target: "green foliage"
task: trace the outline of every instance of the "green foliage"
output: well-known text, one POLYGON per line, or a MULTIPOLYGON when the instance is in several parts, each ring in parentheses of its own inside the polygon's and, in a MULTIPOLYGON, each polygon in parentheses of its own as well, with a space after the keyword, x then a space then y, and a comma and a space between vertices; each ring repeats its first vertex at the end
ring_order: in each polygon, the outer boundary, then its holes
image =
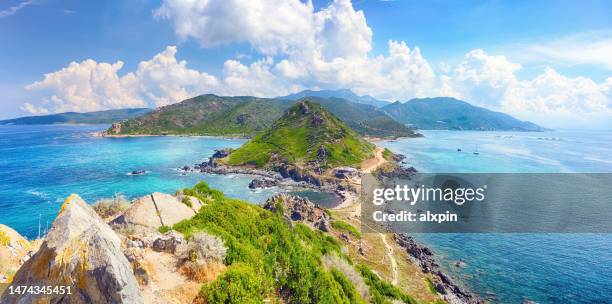
POLYGON ((292 229, 284 220, 281 212, 272 212, 243 201, 227 198, 220 192, 209 188, 205 183, 201 182, 191 189, 183 190, 185 194, 193 195, 202 200, 208 200, 209 205, 201 209, 193 218, 176 224, 173 228, 187 236, 203 231, 222 238, 228 248, 224 263, 229 266, 227 272, 208 285, 204 286, 202 292, 209 303, 241 303, 252 296, 255 302, 261 302, 262 297, 267 298, 279 294, 290 303, 358 303, 358 295, 343 278, 328 271, 322 266, 321 257, 327 253, 340 254, 340 244, 333 238, 320 231, 316 231, 302 224, 298 224, 292 229))
POLYGON ((383 150, 383 154, 382 154, 384 159, 388 161, 391 161, 393 156, 392 150, 391 152, 388 148, 386 148, 383 150))
POLYGON ((193 207, 192 204, 192 203, 189 197, 185 196, 184 196, 181 201, 182 203, 191 208, 193 207))
POLYGON ((361 233, 357 228, 350 224, 344 221, 336 219, 337 220, 332 221, 332 227, 337 230, 345 232, 347 232, 358 238, 361 238, 361 233))
POLYGON ((437 294, 437 292, 433 283, 430 278, 425 278, 425 283, 428 290, 433 294, 437 294))
POLYGON ((314 102, 302 101, 289 109, 285 115, 276 121, 271 128, 259 134, 254 138, 232 153, 229 158, 229 165, 254 165, 258 167, 270 166, 270 155, 277 155, 289 161, 289 163, 303 165, 316 162, 320 167, 354 166, 358 167, 363 160, 369 158, 372 154, 374 146, 364 140, 335 116, 314 102), (322 148, 325 156, 320 156, 322 148))
POLYGON ((172 228, 168 226, 164 225, 162 225, 162 226, 158 228, 158 230, 160 233, 164 233, 168 232, 173 229, 172 228))
POLYGON ((391 303, 389 298, 403 301, 405 303, 413 304, 417 304, 416 300, 401 291, 400 289, 393 285, 380 279, 378 275, 371 271, 367 266, 363 265, 358 265, 358 269, 361 273, 364 278, 367 285, 370 286, 370 292, 371 302, 378 304, 387 303, 391 303))
POLYGON ((265 284, 262 277, 257 274, 253 268, 248 265, 240 263, 236 263, 227 268, 227 270, 214 281, 208 284, 204 285, 200 292, 201 296, 205 299, 207 303, 262 303, 265 295, 270 293, 265 284))

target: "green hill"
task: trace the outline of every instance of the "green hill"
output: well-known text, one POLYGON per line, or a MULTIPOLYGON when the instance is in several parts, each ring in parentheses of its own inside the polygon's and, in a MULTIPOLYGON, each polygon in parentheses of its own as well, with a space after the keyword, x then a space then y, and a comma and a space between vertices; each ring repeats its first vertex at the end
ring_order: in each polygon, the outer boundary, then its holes
POLYGON ((144 116, 128 120, 119 124, 119 128, 110 128, 108 134, 178 134, 193 135, 234 135, 238 136, 251 135, 266 128, 290 106, 287 102, 251 97, 221 97, 209 94, 196 97, 174 104, 160 108, 155 111, 144 116))
MULTIPOLYGON (((148 135, 153 134, 202 135, 251 136, 271 126, 275 120, 282 116, 285 111, 295 103, 291 100, 269 99, 250 97, 222 97, 208 94, 196 97, 171 105, 160 108, 146 115, 116 124, 106 132, 111 135, 148 135)), ((411 137, 417 135, 413 130, 395 121, 378 108, 372 106, 350 102, 343 99, 328 99, 318 98, 317 101, 362 135, 381 137, 411 137)))
POLYGON ((447 97, 413 99, 405 103, 396 102, 388 105, 381 109, 394 119, 400 122, 414 127, 418 129, 470 130, 530 131, 542 131, 546 129, 527 121, 521 121, 506 114, 471 105, 467 102, 447 97))
POLYGON ((360 134, 365 136, 378 137, 416 137, 421 135, 410 128, 398 122, 389 116, 383 111, 375 106, 351 102, 348 100, 340 98, 324 98, 310 97, 309 99, 321 105, 322 107, 331 112, 347 124, 351 128, 360 134))
POLYGON ((144 115, 153 111, 152 109, 144 108, 134 108, 132 109, 122 109, 101 111, 81 113, 73 112, 68 112, 56 114, 36 116, 31 116, 5 120, 0 120, 0 125, 14 124, 15 125, 29 125, 52 124, 110 124, 114 122, 128 119, 144 115))
POLYGON ((259 134, 241 147, 230 154, 228 161, 229 165, 252 165, 258 167, 273 167, 280 163, 287 163, 301 167, 320 168, 327 168, 341 166, 351 166, 358 167, 363 160, 372 156, 374 145, 367 142, 338 118, 311 99, 306 98, 299 101, 293 106, 267 130, 259 134))

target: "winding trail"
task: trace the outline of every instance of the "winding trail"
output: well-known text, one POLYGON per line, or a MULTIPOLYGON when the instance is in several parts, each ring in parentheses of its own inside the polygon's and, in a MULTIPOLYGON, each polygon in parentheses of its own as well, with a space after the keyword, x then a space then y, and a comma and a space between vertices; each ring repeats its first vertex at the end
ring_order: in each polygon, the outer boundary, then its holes
POLYGON ((392 272, 392 282, 390 282, 394 285, 397 285, 398 281, 398 274, 397 267, 398 269, 397 262, 393 254, 394 252, 392 247, 388 244, 386 239, 386 235, 382 233, 379 233, 384 244, 386 248, 386 252, 391 262, 392 272))
POLYGON ((376 146, 374 153, 374 157, 366 160, 362 162, 361 167, 361 171, 364 173, 370 173, 377 169, 380 166, 386 162, 383 155, 384 149, 380 147, 376 146))

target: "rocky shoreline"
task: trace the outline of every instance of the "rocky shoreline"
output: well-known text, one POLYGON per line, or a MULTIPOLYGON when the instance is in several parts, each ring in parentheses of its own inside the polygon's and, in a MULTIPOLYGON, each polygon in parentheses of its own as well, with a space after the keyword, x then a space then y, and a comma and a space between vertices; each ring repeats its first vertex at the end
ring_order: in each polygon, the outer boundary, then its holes
MULTIPOLYGON (((346 201, 355 199, 359 194, 353 189, 348 189, 339 183, 323 183, 319 182, 313 183, 311 179, 304 178, 298 174, 292 174, 286 171, 277 172, 245 167, 232 167, 219 163, 219 159, 226 157, 231 153, 232 149, 223 149, 215 151, 208 161, 197 164, 192 168, 187 166, 178 169, 187 172, 198 172, 216 174, 239 174, 256 176, 249 185, 251 189, 271 187, 275 186, 282 187, 294 186, 316 190, 333 192, 341 198, 341 202, 337 207, 343 206, 346 201)), ((434 257, 432 250, 427 247, 416 242, 414 238, 404 233, 393 233, 394 239, 420 267, 423 273, 431 274, 434 289, 450 304, 480 304, 485 302, 475 295, 456 284, 448 275, 441 270, 434 257)), ((389 172, 379 172, 379 174, 388 177, 412 178, 418 171, 413 167, 401 167, 406 156, 394 154, 391 160, 399 165, 389 172)), ((333 174, 340 180, 360 177, 362 173, 351 168, 337 168, 337 172, 333 174)), ((270 202, 275 197, 271 197, 266 204, 266 209, 272 208, 270 202)))
POLYGON ((404 249, 408 254, 420 267, 422 272, 431 274, 433 278, 432 283, 435 290, 447 301, 452 304, 457 303, 480 304, 485 302, 476 296, 460 287, 445 273, 441 270, 439 265, 436 261, 433 253, 431 249, 416 242, 414 238, 405 233, 394 233, 393 237, 397 244, 404 249))

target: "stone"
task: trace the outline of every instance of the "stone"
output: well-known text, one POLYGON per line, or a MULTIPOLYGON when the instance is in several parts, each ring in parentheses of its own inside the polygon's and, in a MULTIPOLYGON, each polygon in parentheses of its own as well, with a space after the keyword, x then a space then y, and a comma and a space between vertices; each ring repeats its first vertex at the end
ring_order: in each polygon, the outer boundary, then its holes
POLYGON ((144 227, 150 230, 158 230, 162 225, 171 226, 185 219, 189 219, 195 215, 196 211, 180 201, 177 197, 167 194, 155 192, 155 193, 136 199, 124 213, 111 222, 112 225, 116 225, 139 226, 144 227))
POLYGON ((184 237, 176 231, 171 231, 166 233, 155 238, 152 244, 152 250, 159 252, 164 252, 174 254, 179 246, 186 243, 184 237))
MULTIPOLYGON (((131 266, 121 249, 121 241, 118 235, 98 216, 94 210, 77 195, 72 194, 64 203, 48 234, 37 253, 24 264, 15 275, 12 286, 30 285, 70 286, 72 295, 45 295, 45 303, 143 303, 139 288, 131 266)), ((38 296, 32 294, 22 295, 10 295, 6 292, 0 300, 2 304, 23 303, 35 303, 41 300, 38 296)))

